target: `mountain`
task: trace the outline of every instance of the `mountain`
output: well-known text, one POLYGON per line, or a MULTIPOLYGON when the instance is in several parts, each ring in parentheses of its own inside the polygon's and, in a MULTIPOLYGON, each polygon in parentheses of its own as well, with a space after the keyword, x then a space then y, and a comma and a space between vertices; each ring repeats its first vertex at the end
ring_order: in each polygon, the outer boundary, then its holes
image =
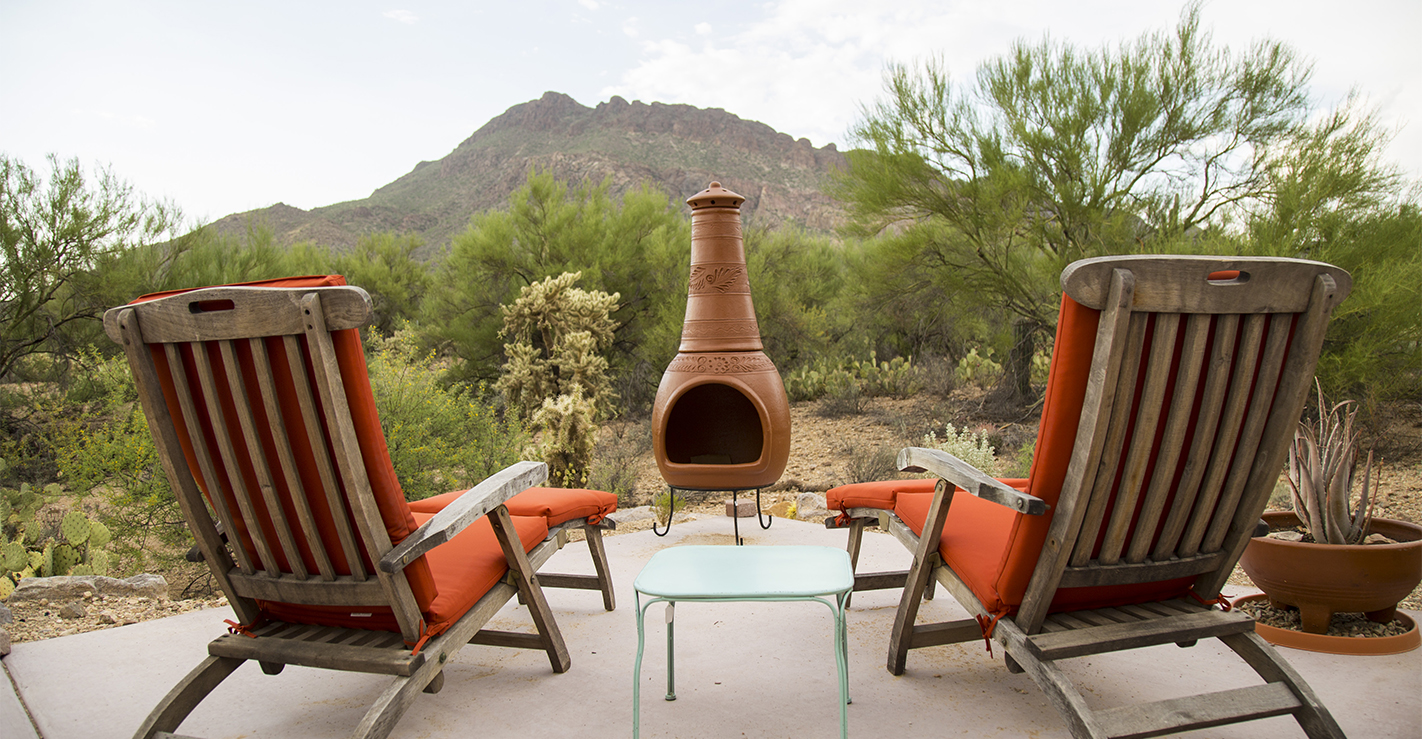
POLYGON ((842 219, 840 205, 821 192, 830 172, 844 164, 844 156, 831 144, 817 149, 805 138, 797 140, 762 123, 742 119, 721 109, 700 109, 690 105, 630 102, 616 96, 592 109, 561 93, 547 92, 540 99, 513 106, 481 127, 442 160, 418 163, 409 173, 373 192, 368 198, 305 210, 283 204, 227 216, 212 224, 222 231, 242 231, 248 222, 264 222, 284 245, 305 241, 350 248, 362 234, 390 231, 421 234, 427 255, 440 249, 466 228, 472 214, 505 206, 510 193, 523 184, 531 168, 549 171, 570 184, 608 180, 613 197, 649 182, 680 202, 716 181, 747 198, 742 208, 746 224, 774 227, 791 220, 812 231, 831 231, 842 219))

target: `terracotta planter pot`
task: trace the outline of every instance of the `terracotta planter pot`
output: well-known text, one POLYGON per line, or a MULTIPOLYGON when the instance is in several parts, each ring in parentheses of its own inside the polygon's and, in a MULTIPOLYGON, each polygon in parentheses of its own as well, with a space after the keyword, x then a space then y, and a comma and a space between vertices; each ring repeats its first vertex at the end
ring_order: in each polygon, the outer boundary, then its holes
MULTIPOLYGON (((1324 634, 1315 634, 1270 626, 1261 622, 1255 622, 1255 633, 1273 645, 1321 653, 1364 656, 1387 655, 1404 653, 1422 646, 1422 635, 1413 619, 1402 612, 1395 617, 1402 622, 1407 630, 1396 636, 1370 637, 1331 636, 1324 634)), ((1242 598, 1234 602, 1236 607, 1251 601, 1264 599, 1268 596, 1258 595, 1242 598)))
MULTIPOLYGON (((1260 537, 1251 540, 1240 559, 1240 565, 1276 608, 1294 606, 1300 610, 1304 632, 1324 634, 1334 612, 1361 612, 1374 622, 1388 622, 1394 618, 1396 605, 1422 581, 1422 527, 1401 521, 1374 519, 1371 529, 1400 543, 1383 545, 1336 545, 1285 541, 1260 537)), ((1293 512, 1267 512, 1263 516, 1272 531, 1289 528, 1300 524, 1293 512)))

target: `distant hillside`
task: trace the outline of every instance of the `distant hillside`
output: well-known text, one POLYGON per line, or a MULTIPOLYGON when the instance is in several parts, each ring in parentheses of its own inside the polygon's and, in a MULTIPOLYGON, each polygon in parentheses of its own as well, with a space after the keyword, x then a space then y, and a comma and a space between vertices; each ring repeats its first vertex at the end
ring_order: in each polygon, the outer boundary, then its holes
POLYGON ((304 210, 282 204, 224 217, 213 224, 221 230, 243 230, 249 219, 267 223, 282 244, 310 241, 333 246, 352 246, 362 234, 384 231, 415 232, 425 237, 427 253, 444 247, 454 235, 465 229, 472 214, 502 207, 512 191, 523 184, 531 167, 541 168, 570 183, 610 181, 614 197, 649 181, 681 202, 715 180, 748 198, 742 207, 747 223, 774 227, 792 219, 809 230, 828 231, 840 223, 841 207, 820 192, 829 172, 845 162, 833 144, 816 149, 805 138, 798 141, 763 124, 742 119, 723 110, 626 101, 618 96, 592 109, 561 93, 548 92, 540 99, 514 106, 484 125, 439 162, 419 162, 408 174, 376 190, 369 198, 304 210))

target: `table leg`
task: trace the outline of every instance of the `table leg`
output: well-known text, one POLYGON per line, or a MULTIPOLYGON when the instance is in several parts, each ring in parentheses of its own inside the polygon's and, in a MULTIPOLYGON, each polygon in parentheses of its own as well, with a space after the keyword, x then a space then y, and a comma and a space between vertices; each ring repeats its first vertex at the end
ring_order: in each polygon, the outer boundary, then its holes
POLYGON ((835 611, 835 648, 837 668, 839 683, 839 702, 841 725, 841 739, 847 739, 847 706, 852 700, 849 695, 847 648, 847 622, 845 608, 845 603, 848 593, 838 595, 835 611))
POLYGON ((634 591, 638 638, 638 642, 634 666, 633 703, 633 739, 638 739, 640 735, 640 670, 642 661, 644 645, 644 609, 640 603, 640 592, 634 591))
POLYGON ((667 629, 667 692, 665 700, 670 701, 676 700, 674 685, 674 613, 675 601, 668 601, 665 614, 667 629))

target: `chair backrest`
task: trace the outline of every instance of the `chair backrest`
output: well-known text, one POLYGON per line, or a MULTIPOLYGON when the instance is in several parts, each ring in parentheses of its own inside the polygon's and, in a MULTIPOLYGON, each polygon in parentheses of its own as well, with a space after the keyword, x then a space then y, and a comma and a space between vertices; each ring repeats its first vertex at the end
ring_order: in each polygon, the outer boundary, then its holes
POLYGON ((1239 557, 1273 489, 1310 387, 1331 311, 1352 289, 1347 272, 1323 263, 1291 259, 1141 256, 1088 259, 1071 264, 1062 275, 1063 306, 1029 490, 1053 506, 1050 517, 1023 517, 1013 555, 1026 583, 1016 622, 1031 633, 1050 611, 1193 593, 1206 600, 1216 598, 1239 557))
POLYGON ((257 620, 273 604, 297 604, 312 621, 391 628, 414 641, 422 628, 421 613, 435 597, 434 582, 423 559, 392 575, 377 570, 374 562, 417 527, 393 471, 375 410, 358 330, 371 316, 370 296, 336 276, 296 278, 147 296, 105 314, 106 332, 124 347, 159 454, 188 523, 223 590, 244 623, 257 620), (231 538, 230 557, 215 523, 231 538))

